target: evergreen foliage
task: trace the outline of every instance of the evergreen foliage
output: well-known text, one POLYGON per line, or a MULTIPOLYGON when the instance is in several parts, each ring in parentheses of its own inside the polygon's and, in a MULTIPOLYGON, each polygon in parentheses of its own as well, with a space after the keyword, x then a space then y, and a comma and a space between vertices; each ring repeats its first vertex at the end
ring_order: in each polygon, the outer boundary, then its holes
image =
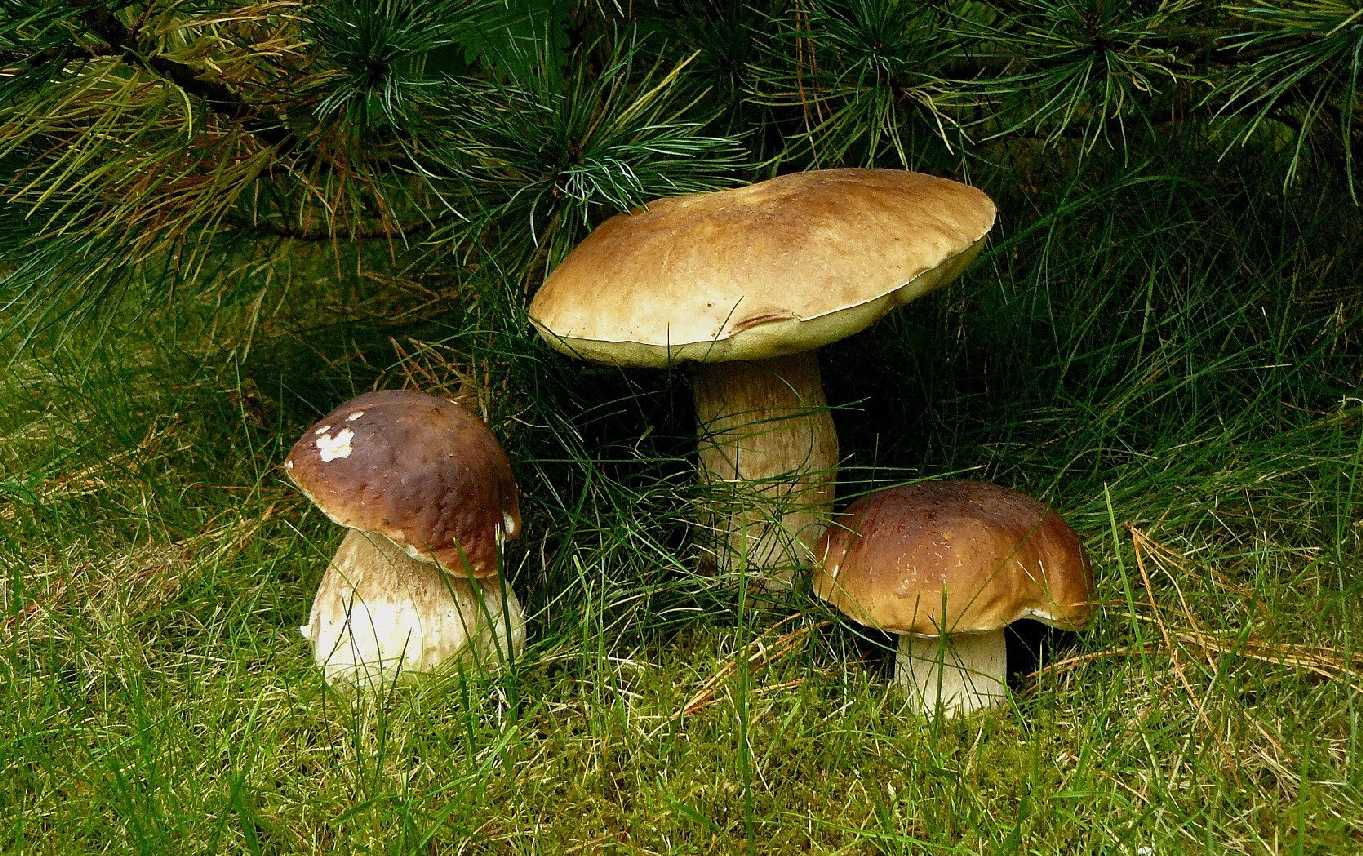
POLYGON ((184 288, 231 290, 223 259, 262 257, 280 240, 379 245, 368 261, 419 280, 465 265, 495 264, 529 286, 596 221, 649 199, 810 166, 881 165, 964 173, 988 169, 1009 177, 1039 152, 1077 178, 1095 151, 1118 151, 1129 166, 1169 157, 1172 147, 1270 159, 1282 184, 1340 184, 1358 202, 1363 12, 1355 0, 1278 0, 1256 3, 1185 0, 938 0, 795 0, 613 3, 602 0, 362 0, 231 2, 223 0, 4 0, 0 12, 0 226, 6 332, 30 332, 102 304, 135 275, 184 288))

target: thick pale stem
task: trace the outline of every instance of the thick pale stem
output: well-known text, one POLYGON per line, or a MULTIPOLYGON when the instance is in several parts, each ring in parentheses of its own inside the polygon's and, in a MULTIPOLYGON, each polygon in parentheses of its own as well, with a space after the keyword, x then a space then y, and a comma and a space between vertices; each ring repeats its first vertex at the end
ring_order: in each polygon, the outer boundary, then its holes
POLYGON ((314 646, 314 656, 329 683, 373 690, 399 679, 443 668, 458 661, 475 668, 494 669, 521 652, 525 637, 524 617, 515 594, 498 578, 479 580, 453 578, 433 564, 411 558, 401 548, 382 536, 350 529, 326 571, 311 609, 309 624, 299 629, 314 646))
POLYGON ((809 563, 811 549, 830 519, 838 453, 837 435, 826 404, 816 355, 812 352, 758 361, 708 364, 697 368, 693 388, 698 421, 700 472, 705 483, 729 490, 716 492, 709 523, 716 528, 717 564, 720 570, 732 569, 741 560, 756 581, 772 588, 788 588, 795 570, 809 563))
POLYGON ((1005 698, 1006 652, 1003 630, 984 633, 961 634, 932 638, 901 636, 896 658, 896 682, 904 686, 926 714, 936 711, 939 700, 944 714, 950 716, 964 715, 999 703, 1005 698))

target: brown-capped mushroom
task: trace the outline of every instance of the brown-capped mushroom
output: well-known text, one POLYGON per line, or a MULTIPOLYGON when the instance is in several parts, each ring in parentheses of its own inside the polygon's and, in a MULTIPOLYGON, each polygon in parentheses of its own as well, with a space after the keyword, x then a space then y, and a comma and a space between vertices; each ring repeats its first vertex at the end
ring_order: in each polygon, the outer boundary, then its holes
POLYGON ((1004 626, 1026 617, 1060 628, 1082 629, 1092 612, 1093 580, 1090 564, 1075 532, 1047 505, 1024 494, 985 482, 939 481, 882 490, 855 501, 823 537, 813 578, 814 592, 856 621, 899 635, 895 678, 928 713, 940 706, 948 713, 962 714, 998 703, 1004 697, 1006 672, 1004 626))
POLYGON ((746 509, 718 517, 721 565, 740 559, 760 579, 778 587, 788 586, 794 568, 805 564, 831 513, 838 454, 837 435, 827 409, 815 350, 865 328, 894 308, 953 280, 979 252, 995 217, 995 206, 981 191, 953 181, 900 170, 837 169, 791 174, 741 188, 662 199, 610 219, 590 234, 550 275, 529 307, 532 323, 553 347, 572 356, 610 365, 658 367, 693 361, 702 479, 735 486, 746 509))
POLYGON ((283 466, 294 483, 333 521, 350 529, 323 577, 307 625, 301 628, 329 682, 378 684, 400 676, 435 670, 453 659, 466 656, 488 667, 520 652, 524 642, 524 619, 516 596, 500 577, 501 545, 521 532, 517 490, 505 452, 483 422, 451 401, 411 391, 379 391, 357 396, 317 421, 294 446, 283 466))

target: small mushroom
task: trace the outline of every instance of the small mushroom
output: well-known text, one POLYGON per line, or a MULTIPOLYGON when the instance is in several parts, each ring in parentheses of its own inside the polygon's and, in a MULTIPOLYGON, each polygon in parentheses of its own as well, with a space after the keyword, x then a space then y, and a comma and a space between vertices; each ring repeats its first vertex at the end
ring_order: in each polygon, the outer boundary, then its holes
POLYGON ((1063 629, 1081 629, 1091 617, 1094 583, 1090 564, 1074 531, 1047 505, 1025 495, 993 484, 967 481, 940 481, 878 491, 854 502, 823 538, 813 579, 815 593, 858 622, 900 635, 894 676, 926 713, 941 707, 947 714, 963 714, 1001 702, 1005 691, 1006 665, 1004 626, 1026 617, 1063 629))
POLYGON ((355 397, 321 419, 305 432, 285 461, 285 471, 304 494, 333 521, 350 529, 324 575, 302 634, 313 644, 315 658, 330 683, 381 685, 401 676, 432 671, 460 657, 491 667, 521 652, 525 635, 523 614, 516 596, 500 577, 501 544, 520 533, 517 489, 505 454, 485 423, 453 402, 412 391, 377 391, 355 397))
POLYGON ((530 321, 553 347, 567 354, 609 365, 656 367, 692 361, 703 481, 735 486, 741 509, 731 515, 715 514, 722 566, 741 559, 758 580, 787 588, 794 568, 805 564, 831 513, 839 447, 814 350, 864 329, 894 308, 952 281, 978 253, 995 217, 995 206, 982 192, 957 182, 899 170, 838 169, 792 174, 740 188, 657 200, 636 211, 615 216, 593 231, 550 275, 530 305, 530 321))

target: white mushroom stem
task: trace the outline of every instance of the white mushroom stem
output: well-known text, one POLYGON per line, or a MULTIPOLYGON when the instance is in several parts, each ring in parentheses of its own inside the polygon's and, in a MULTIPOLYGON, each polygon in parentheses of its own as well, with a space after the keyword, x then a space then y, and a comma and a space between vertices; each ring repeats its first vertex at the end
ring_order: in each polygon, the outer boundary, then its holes
POLYGON ((746 569, 760 584, 788 589, 795 569, 808 564, 811 549, 830 519, 838 453, 837 434, 826 404, 816 353, 806 353, 757 361, 702 364, 695 373, 693 391, 698 420, 701 479, 712 486, 729 488, 727 494, 717 494, 710 512, 710 524, 715 526, 719 569, 727 570, 746 559, 746 569))
POLYGON ((326 571, 311 609, 309 624, 299 629, 314 647, 314 656, 329 683, 373 690, 410 676, 462 664, 472 669, 494 669, 521 653, 526 635, 521 606, 512 590, 497 578, 478 580, 454 578, 432 563, 413 559, 386 537, 350 529, 326 571))
POLYGON ((896 658, 895 681, 906 689, 923 712, 931 714, 937 710, 939 700, 944 714, 950 716, 963 715, 998 704, 1005 698, 1006 652, 1003 630, 935 637, 900 636, 896 658))

